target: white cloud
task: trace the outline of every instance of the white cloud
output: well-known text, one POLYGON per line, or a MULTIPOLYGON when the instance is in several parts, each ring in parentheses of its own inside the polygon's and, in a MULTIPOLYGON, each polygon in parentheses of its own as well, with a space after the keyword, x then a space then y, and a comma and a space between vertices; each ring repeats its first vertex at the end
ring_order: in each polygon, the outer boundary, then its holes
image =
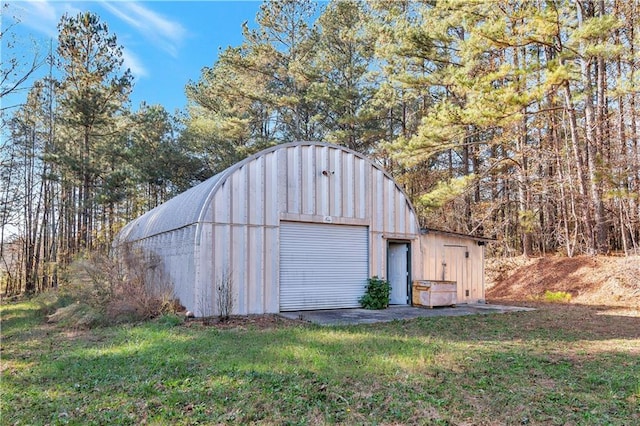
MULTIPOLYGON (((173 56, 177 55, 179 45, 186 35, 186 30, 179 23, 166 19, 150 10, 134 2, 113 2, 101 1, 100 4, 107 10, 173 56)), ((84 2, 64 2, 53 0, 27 0, 10 4, 12 8, 11 13, 15 15, 19 22, 34 32, 43 35, 47 38, 57 39, 58 33, 57 26, 62 15, 67 12, 72 17, 83 11, 77 7, 89 6, 84 2)), ((123 53, 124 67, 129 68, 134 76, 138 79, 149 75, 141 58, 126 46, 126 40, 133 40, 133 36, 123 38, 118 37, 118 41, 124 45, 123 53)))
POLYGON ((15 14, 20 23, 50 38, 57 38, 57 24, 60 16, 57 11, 55 5, 50 2, 41 0, 29 0, 13 5, 15 14))
POLYGON ((110 12, 134 28, 158 47, 164 50, 172 56, 176 57, 180 46, 187 33, 186 29, 178 22, 170 20, 143 6, 136 2, 117 2, 113 3, 104 1, 101 4, 110 12))
POLYGON ((58 35, 58 31, 57 27, 61 17, 65 13, 74 16, 82 11, 69 2, 62 2, 51 0, 26 0, 9 3, 10 11, 15 17, 18 24, 29 28, 34 34, 38 34, 47 38, 57 39, 58 35))
POLYGON ((123 50, 123 64, 124 68, 129 68, 136 79, 139 79, 148 76, 148 72, 137 55, 136 55, 130 50, 123 50))

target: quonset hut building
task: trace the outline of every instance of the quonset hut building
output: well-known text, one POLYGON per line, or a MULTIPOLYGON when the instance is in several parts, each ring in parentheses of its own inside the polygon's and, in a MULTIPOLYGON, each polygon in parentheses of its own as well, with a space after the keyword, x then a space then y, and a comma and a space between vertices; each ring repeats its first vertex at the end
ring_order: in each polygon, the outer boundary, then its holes
POLYGON ((385 171, 361 154, 337 145, 315 142, 295 142, 272 147, 249 157, 150 211, 126 225, 115 239, 114 246, 130 243, 146 252, 158 256, 181 304, 198 316, 217 316, 216 289, 225 277, 232 281, 233 314, 255 314, 302 310, 358 307, 369 277, 376 276, 388 279, 392 287, 391 304, 411 305, 412 282, 418 280, 449 281, 456 283, 456 303, 484 302, 484 244, 486 239, 437 231, 421 230, 413 207, 403 191, 385 171))

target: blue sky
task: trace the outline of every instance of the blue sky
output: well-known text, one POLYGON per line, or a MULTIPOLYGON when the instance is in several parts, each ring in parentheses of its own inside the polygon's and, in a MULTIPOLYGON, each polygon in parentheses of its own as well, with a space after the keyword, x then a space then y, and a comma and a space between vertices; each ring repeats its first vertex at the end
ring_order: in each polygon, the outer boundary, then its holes
MULTIPOLYGON (((46 56, 50 39, 57 40, 57 25, 64 12, 74 15, 82 11, 94 11, 108 25, 110 33, 116 34, 119 44, 123 46, 125 66, 130 68, 135 78, 135 83, 131 99, 133 109, 137 109, 141 101, 145 101, 149 104, 162 104, 170 113, 187 106, 183 88, 191 80, 197 80, 203 67, 212 65, 215 61, 220 48, 239 45, 242 41, 242 23, 247 20, 250 26, 255 26, 255 17, 261 3, 256 1, 39 1, 13 1, 9 3, 9 10, 3 10, 2 23, 4 32, 12 22, 12 16, 16 16, 20 22, 11 28, 17 37, 18 42, 13 51, 8 51, 4 35, 2 56, 19 55, 27 60, 37 53, 42 57, 46 56)), ((19 96, 3 100, 4 107, 21 102, 27 94, 24 90, 19 96)), ((46 75, 46 67, 41 67, 37 77, 46 75)))

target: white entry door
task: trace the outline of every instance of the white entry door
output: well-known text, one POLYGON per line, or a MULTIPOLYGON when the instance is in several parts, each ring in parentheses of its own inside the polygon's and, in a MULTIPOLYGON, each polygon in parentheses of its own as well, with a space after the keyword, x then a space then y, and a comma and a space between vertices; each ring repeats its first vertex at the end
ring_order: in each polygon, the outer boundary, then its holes
POLYGON ((408 289, 410 277, 409 274, 409 243, 404 243, 389 242, 387 256, 388 264, 388 279, 391 286, 390 304, 399 305, 404 305, 408 304, 408 289))

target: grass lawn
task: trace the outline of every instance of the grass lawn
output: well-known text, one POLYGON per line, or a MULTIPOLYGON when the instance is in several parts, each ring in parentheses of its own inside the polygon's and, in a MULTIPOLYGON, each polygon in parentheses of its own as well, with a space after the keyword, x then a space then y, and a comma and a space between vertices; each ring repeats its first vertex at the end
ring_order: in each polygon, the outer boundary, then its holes
POLYGON ((640 318, 600 308, 560 304, 539 305, 538 311, 463 317, 432 318, 352 327, 321 327, 282 320, 263 327, 248 324, 226 330, 198 323, 178 324, 171 316, 132 326, 121 326, 74 332, 46 324, 35 302, 2 303, 1 424, 334 424, 531 424, 601 424, 624 425, 640 424, 640 318))

